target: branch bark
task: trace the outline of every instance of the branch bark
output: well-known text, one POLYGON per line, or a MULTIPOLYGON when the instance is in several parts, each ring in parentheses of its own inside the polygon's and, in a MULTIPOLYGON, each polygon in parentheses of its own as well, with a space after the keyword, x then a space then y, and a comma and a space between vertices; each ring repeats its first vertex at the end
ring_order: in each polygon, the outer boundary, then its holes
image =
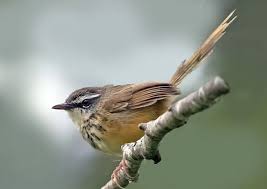
POLYGON ((174 129, 185 125, 189 117, 194 114, 202 111, 208 108, 212 105, 217 102, 220 97, 228 93, 230 89, 226 82, 220 77, 216 77, 216 78, 209 82, 203 86, 198 90, 190 94, 184 98, 179 101, 175 103, 170 107, 168 111, 163 114, 155 120, 147 123, 143 123, 139 125, 140 129, 145 130, 145 135, 140 139, 134 143, 130 143, 123 145, 122 149, 123 151, 123 157, 118 168, 115 170, 111 179, 102 189, 118 189, 125 188, 128 184, 132 182, 136 182, 138 178, 138 171, 144 159, 153 160, 155 164, 160 162, 161 158, 158 149, 160 143, 166 134, 174 129))

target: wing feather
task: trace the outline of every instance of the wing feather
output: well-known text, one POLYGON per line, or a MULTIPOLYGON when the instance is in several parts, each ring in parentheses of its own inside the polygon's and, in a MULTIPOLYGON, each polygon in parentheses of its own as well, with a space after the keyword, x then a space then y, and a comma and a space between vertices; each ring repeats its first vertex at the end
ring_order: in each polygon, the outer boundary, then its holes
POLYGON ((105 109, 112 113, 124 111, 132 109, 137 109, 150 106, 173 95, 178 95, 179 93, 176 87, 171 84, 167 83, 148 82, 150 83, 131 84, 118 86, 112 86, 109 91, 107 96, 105 98, 104 103, 105 109))

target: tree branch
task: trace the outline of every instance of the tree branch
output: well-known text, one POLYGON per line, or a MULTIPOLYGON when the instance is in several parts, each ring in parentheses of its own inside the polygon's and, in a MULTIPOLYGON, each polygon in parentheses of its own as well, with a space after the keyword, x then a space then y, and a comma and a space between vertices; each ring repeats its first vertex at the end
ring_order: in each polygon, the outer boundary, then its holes
POLYGON ((208 108, 216 102, 219 98, 221 96, 229 92, 229 87, 223 79, 217 76, 215 79, 209 82, 199 89, 199 90, 192 93, 179 101, 175 103, 170 107, 168 111, 163 114, 155 120, 147 123, 143 123, 139 125, 139 128, 145 131, 145 135, 140 139, 134 143, 130 143, 123 145, 122 149, 123 151, 123 157, 118 168, 114 171, 111 180, 101 189, 118 189, 126 187, 130 182, 137 181, 138 175, 138 171, 140 167, 143 160, 148 159, 154 160, 154 163, 158 163, 161 159, 158 149, 160 142, 166 134, 174 129, 185 125, 189 117, 194 114, 202 111, 208 108))

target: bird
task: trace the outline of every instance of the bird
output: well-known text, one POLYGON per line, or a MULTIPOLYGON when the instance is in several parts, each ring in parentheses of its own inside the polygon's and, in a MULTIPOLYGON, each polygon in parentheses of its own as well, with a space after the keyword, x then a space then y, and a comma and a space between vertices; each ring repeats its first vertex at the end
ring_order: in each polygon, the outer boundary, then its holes
POLYGON ((217 41, 224 35, 226 30, 231 23, 235 20, 236 16, 233 17, 234 10, 211 34, 190 58, 186 60, 181 64, 168 82, 148 82, 128 84, 118 85, 107 85, 100 87, 85 87, 74 91, 68 96, 64 103, 58 104, 52 107, 54 109, 67 111, 70 117, 79 130, 84 140, 88 142, 94 148, 111 155, 122 156, 121 146, 126 143, 135 142, 144 135, 144 131, 138 127, 139 124, 148 122, 156 119, 170 107, 180 93, 179 86, 182 81, 194 68, 198 66, 200 62, 210 54, 211 54, 217 41))

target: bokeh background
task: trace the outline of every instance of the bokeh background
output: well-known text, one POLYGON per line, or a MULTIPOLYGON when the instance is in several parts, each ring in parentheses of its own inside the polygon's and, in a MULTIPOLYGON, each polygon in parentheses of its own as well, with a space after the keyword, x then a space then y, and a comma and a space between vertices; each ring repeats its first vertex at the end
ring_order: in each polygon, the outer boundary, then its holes
POLYGON ((210 109, 193 117, 185 127, 177 129, 166 137, 160 148, 164 160, 158 165, 154 166, 152 162, 146 161, 142 167, 139 182, 131 185, 129 189, 153 188, 214 189, 267 189, 267 126, 266 122, 267 92, 267 62, 266 58, 267 46, 266 1, 260 0, 175 0, 125 0, 111 1, 71 0, 62 1, 56 0, 41 1, 37 0, 0 0, 0 188, 5 189, 19 188, 24 189, 89 189, 100 188, 110 177, 111 172, 118 163, 118 159, 110 157, 94 150, 83 140, 65 112, 52 110, 50 106, 64 101, 70 92, 79 87, 101 85, 111 83, 120 84, 152 80, 167 81, 181 61, 190 56, 207 36, 233 9, 237 9, 238 19, 217 46, 214 53, 199 68, 186 78, 181 87, 184 95, 194 90, 218 74, 228 81, 232 89, 231 93, 210 109))

